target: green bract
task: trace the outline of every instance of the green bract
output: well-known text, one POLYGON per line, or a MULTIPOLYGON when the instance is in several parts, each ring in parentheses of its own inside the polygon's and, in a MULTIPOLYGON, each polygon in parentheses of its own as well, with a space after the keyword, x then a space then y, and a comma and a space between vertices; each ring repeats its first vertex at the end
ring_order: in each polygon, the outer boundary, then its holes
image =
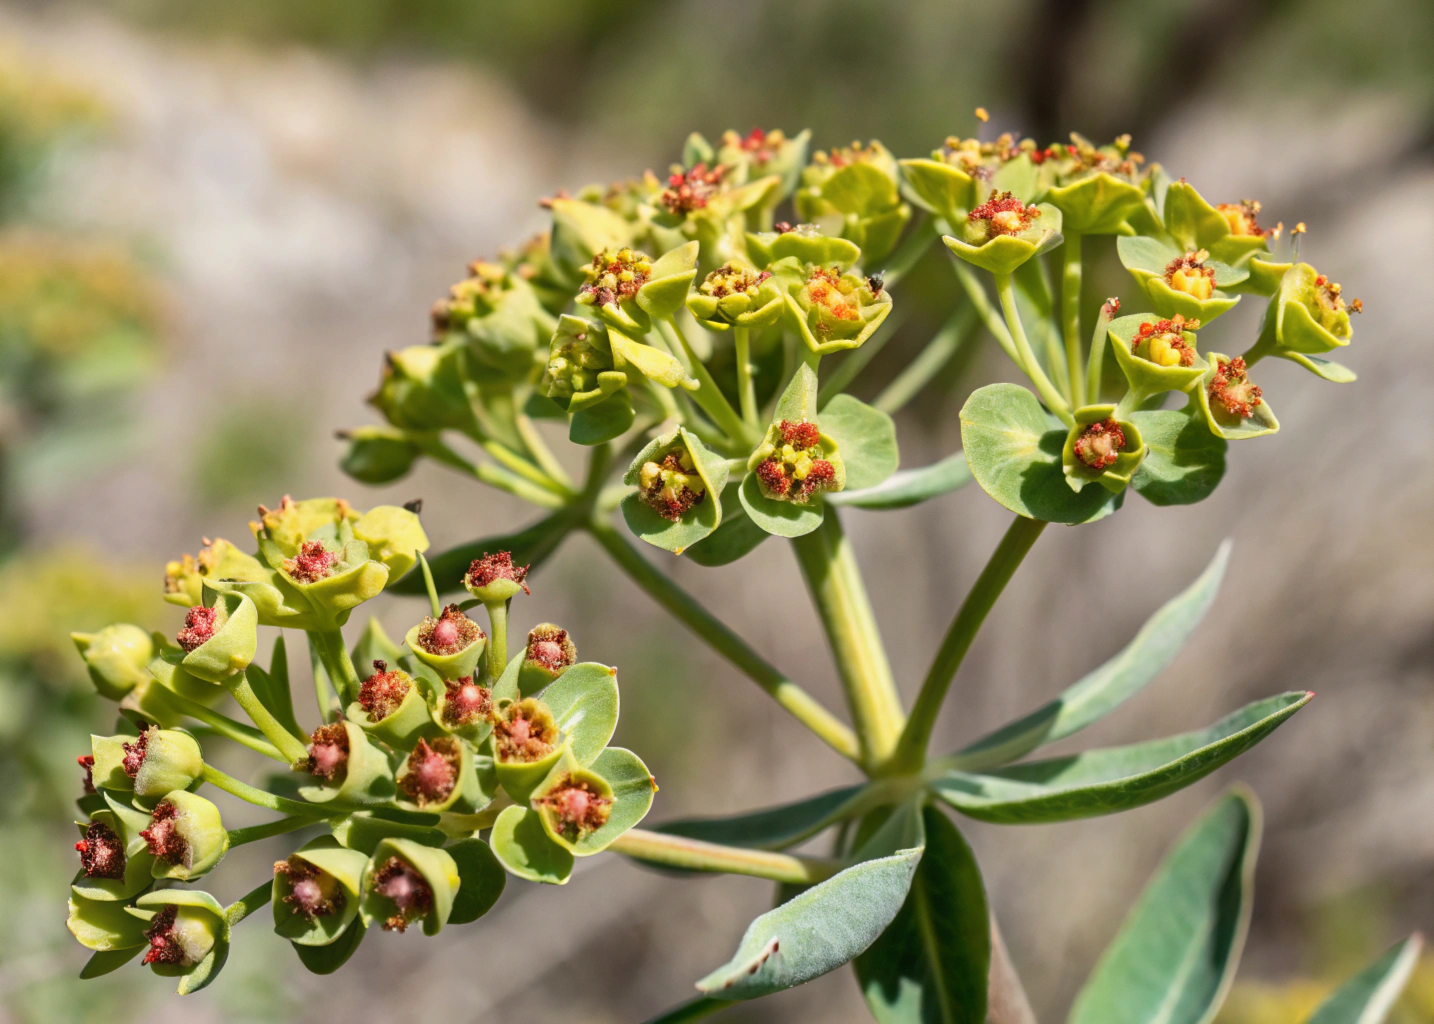
POLYGON ((546 395, 564 409, 576 413, 599 403, 627 385, 627 374, 614 368, 613 351, 605 328, 581 318, 563 314, 550 343, 550 354, 544 379, 546 395))
POLYGON ((801 186, 796 192, 794 203, 798 217, 817 224, 827 233, 849 239, 860 247, 869 263, 879 263, 894 248, 911 214, 910 206, 902 202, 898 187, 898 169, 896 161, 881 143, 874 140, 865 146, 858 143, 828 152, 818 151, 801 176, 801 186))
POLYGON ((1187 250, 1207 249, 1214 260, 1233 266, 1240 266, 1256 255, 1268 251, 1267 234, 1261 230, 1256 219, 1261 204, 1251 201, 1213 207, 1187 182, 1181 180, 1171 183, 1165 193, 1163 215, 1165 230, 1176 246, 1187 250))
POLYGON ((362 876, 369 859, 363 852, 344 848, 333 836, 320 836, 296 850, 286 861, 275 865, 272 896, 275 932, 300 946, 324 946, 336 942, 358 917, 362 876))
POLYGON ((1122 262, 1141 286, 1159 314, 1167 317, 1181 315, 1187 319, 1207 322, 1234 307, 1240 298, 1220 290, 1243 282, 1248 276, 1248 270, 1235 268, 1213 259, 1205 249, 1183 251, 1158 238, 1135 236, 1118 238, 1117 247, 1122 262))
POLYGON ((1131 390, 1140 396, 1146 397, 1168 391, 1188 391, 1203 378, 1210 366, 1196 352, 1196 335, 1178 314, 1172 319, 1162 319, 1150 314, 1137 314, 1113 320, 1109 326, 1110 343, 1131 390))
POLYGON ((423 450, 410 439, 410 433, 398 428, 379 426, 365 426, 342 431, 339 436, 350 444, 341 461, 341 469, 359 482, 375 485, 390 483, 406 476, 423 450))
POLYGON ((339 802, 357 804, 377 803, 391 799, 395 793, 393 774, 388 757, 370 741, 368 732, 353 721, 341 721, 322 726, 311 736, 309 761, 304 767, 314 779, 310 784, 299 787, 298 792, 305 800, 315 803, 339 802))
POLYGON ((609 327, 639 335, 651 330, 652 320, 666 320, 681 308, 695 275, 699 247, 696 241, 683 244, 655 260, 643 253, 627 247, 598 252, 584 269, 586 279, 577 296, 578 304, 590 307, 609 327))
POLYGON ((734 326, 747 328, 773 326, 784 312, 783 296, 778 283, 770 272, 752 270, 729 261, 710 273, 686 300, 688 309, 696 320, 711 330, 726 330, 734 326))
POLYGON ((813 224, 799 224, 794 226, 784 225, 781 231, 749 232, 746 236, 746 247, 749 257, 756 266, 769 268, 774 264, 789 257, 799 264, 815 264, 848 270, 862 258, 862 249, 855 243, 839 236, 825 233, 820 226, 813 224))
POLYGON ((408 750, 419 736, 435 730, 419 682, 402 669, 379 661, 374 663, 372 673, 364 682, 360 697, 345 708, 346 718, 373 738, 395 748, 408 750))
POLYGON ((404 838, 387 838, 379 842, 362 875, 360 911, 366 926, 378 924, 389 930, 404 930, 412 923, 421 922, 424 935, 436 935, 448 921, 460 883, 457 866, 452 856, 442 849, 436 849, 404 838))
POLYGON ((678 427, 653 439, 635 457, 623 479, 624 483, 638 489, 622 500, 623 515, 634 534, 651 544, 678 554, 709 535, 721 524, 723 511, 719 497, 729 477, 727 460, 716 454, 685 428, 678 427))
POLYGON ((843 490, 845 483, 845 465, 836 440, 822 432, 817 412, 818 392, 816 374, 805 364, 800 367, 780 399, 763 440, 747 459, 748 473, 741 486, 740 499, 751 520, 768 533, 788 537, 802 536, 816 529, 823 521, 822 495, 843 490))
POLYGON ((1074 411, 1075 425, 1070 428, 1062 452, 1062 465, 1067 483, 1073 491, 1080 492, 1085 485, 1093 482, 1116 494, 1124 490, 1146 456, 1146 447, 1137 427, 1129 421, 1115 419, 1116 406, 1112 405, 1085 406, 1074 411))
POLYGON ((108 626, 95 633, 71 632, 71 638, 85 662, 88 673, 99 694, 109 700, 118 701, 149 677, 147 666, 154 654, 154 644, 151 636, 140 627, 124 623, 108 626))
POLYGON ((180 665, 192 677, 215 683, 223 682, 248 667, 257 652, 258 613, 253 602, 244 594, 220 593, 209 610, 212 614, 212 624, 208 626, 211 637, 186 652, 180 665))
POLYGON ((827 267, 811 264, 803 265, 798 274, 794 259, 791 265, 774 264, 772 269, 783 278, 788 330, 798 335, 812 352, 821 355, 859 347, 870 338, 892 310, 891 296, 876 279, 841 272, 838 266, 827 267))
POLYGON ((552 328, 551 318, 542 307, 537 294, 521 275, 497 263, 475 261, 469 268, 470 276, 452 287, 448 298, 436 302, 431 313, 435 332, 442 340, 465 341, 472 356, 487 372, 523 379, 532 368, 535 353, 552 328))
POLYGON ((1208 356, 1210 366, 1200 386, 1194 392, 1210 430, 1218 436, 1228 440, 1252 438, 1279 431, 1279 423, 1263 396, 1263 390, 1249 381, 1245 360, 1211 352, 1208 356))
POLYGON ((1039 254, 1054 248, 1061 243, 1061 213, 1055 207, 1045 203, 1035 206, 1028 206, 1008 192, 1000 195, 993 192, 990 199, 973 209, 958 226, 962 237, 943 236, 942 242, 962 260, 997 275, 1008 275, 1039 254))
POLYGON ((170 793, 155 805, 146 837, 154 859, 152 871, 153 878, 190 881, 201 877, 217 866, 229 849, 229 835, 223 825, 219 810, 212 802, 196 794, 181 790, 170 793))
POLYGON ((1071 144, 1054 146, 1032 153, 1030 159, 1039 160, 1037 175, 1043 187, 1042 199, 1061 210, 1063 227, 1067 233, 1105 235, 1127 233, 1130 229, 1126 221, 1145 205, 1147 178, 1141 167, 1144 158, 1129 151, 1130 137, 1122 136, 1110 145, 1098 146, 1076 133, 1071 133, 1071 144))
POLYGON ((1018 144, 1012 135, 1004 134, 994 141, 982 142, 977 139, 951 137, 928 158, 898 160, 906 195, 953 227, 982 202, 991 188, 1010 192, 1025 202, 1035 201, 1039 188, 1035 165, 1031 162, 1036 145, 1028 140, 1018 144))
POLYGON ((1327 380, 1339 383, 1351 382, 1356 378, 1351 371, 1337 363, 1319 358, 1323 354, 1348 345, 1352 337, 1350 313, 1362 311, 1362 303, 1356 299, 1349 303, 1344 300, 1341 287, 1306 263, 1297 263, 1283 276, 1279 288, 1267 310, 1259 339, 1249 354, 1251 358, 1269 354, 1294 361, 1327 380))
POLYGON ((466 353, 466 342, 461 339, 437 344, 416 345, 388 353, 379 387, 369 398, 369 402, 395 427, 419 431, 450 429, 469 431, 476 429, 473 411, 463 385, 463 363, 466 353))

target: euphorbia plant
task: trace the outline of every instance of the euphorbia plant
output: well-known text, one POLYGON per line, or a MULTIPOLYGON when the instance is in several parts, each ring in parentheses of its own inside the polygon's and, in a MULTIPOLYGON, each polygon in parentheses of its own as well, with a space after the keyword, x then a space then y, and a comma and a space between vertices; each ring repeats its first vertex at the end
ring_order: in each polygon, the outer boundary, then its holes
MULTIPOLYGON (((948 811, 996 824, 1036 824, 1114 813, 1155 801, 1201 779, 1268 736, 1312 698, 1305 691, 1270 696, 1195 732, 1044 761, 1029 758, 1115 710, 1164 669, 1213 603, 1229 550, 1139 628, 1117 656, 1023 718, 944 755, 928 749, 938 713, 980 625, 1047 524, 1084 525, 1119 511, 1132 490, 1157 506, 1200 502, 1221 482, 1228 444, 1279 430, 1254 368, 1268 354, 1290 359, 1335 382, 1355 376, 1323 355, 1348 343, 1357 300, 1275 245, 1253 201, 1214 205, 1118 141, 1106 146, 951 138, 928 159, 897 160, 877 141, 807 156, 807 136, 758 131, 713 145, 694 134, 670 173, 551 199, 552 230, 497 262, 481 262, 433 308, 433 340, 390 353, 372 402, 387 424, 351 430, 344 468, 364 483, 393 482, 424 456, 532 503, 546 514, 523 531, 466 543, 432 558, 415 507, 356 510, 341 500, 285 501, 252 524, 257 554, 220 540, 170 566, 167 592, 190 611, 174 645, 129 626, 77 640, 103 693, 121 700, 129 735, 95 738, 71 922, 101 971, 139 953, 191 990, 213 978, 239 918, 272 896, 276 926, 312 971, 337 970, 371 927, 427 933, 476 919, 499 897, 506 872, 537 883, 566 883, 576 858, 608 850, 667 869, 740 874, 782 883, 778 907, 753 922, 730 961, 697 982, 699 997, 660 1019, 686 1020, 805 982, 849 962, 879 1021, 1024 1020, 1028 1014, 969 848, 948 811), (868 778, 783 807, 639 829, 656 787, 637 755, 608 745, 618 713, 615 669, 581 661, 567 629, 546 623, 510 638, 509 610, 567 535, 587 531, 625 574, 868 778), (1016 516, 943 637, 912 706, 903 707, 842 518, 843 510, 892 511, 954 491, 972 479, 1016 516), (676 555, 709 567, 737 562, 774 537, 792 544, 836 662, 848 705, 844 720, 739 637, 655 563, 676 555), (962 451, 928 466, 901 470, 893 414, 940 371, 979 324, 1035 386, 989 384, 961 408, 962 451), (871 403, 846 393, 887 341, 901 279, 940 240, 950 256, 949 321, 871 403), (311 826, 327 829, 276 864, 274 877, 230 908, 150 881, 199 878, 238 843, 311 826), (267 670, 256 665, 258 626, 295 627, 309 637, 318 717, 299 727, 281 637, 267 670), (384 591, 428 598, 430 608, 396 646, 371 622, 351 654, 341 632, 354 608, 384 591), (200 743, 227 738, 286 765, 266 789, 243 784, 205 763, 200 743), (1133 276, 1127 295, 1085 308, 1084 262, 1099 246, 1112 247, 1133 276), (226 833, 203 783, 285 815, 271 824, 226 833), (1246 347, 1213 320, 1244 300, 1269 304, 1257 337, 1246 347), (577 480, 544 439, 558 425, 589 455, 577 480), (253 720, 243 725, 213 707, 226 690, 253 720), (830 832, 823 856, 789 852, 830 832)), ((1228 988, 1244 937, 1260 820, 1252 795, 1241 790, 1223 798, 1176 848, 1074 1006, 1072 1021, 1208 1021, 1228 988)), ((1318 1021, 1370 1020, 1412 958, 1406 945, 1362 976, 1318 1021)))

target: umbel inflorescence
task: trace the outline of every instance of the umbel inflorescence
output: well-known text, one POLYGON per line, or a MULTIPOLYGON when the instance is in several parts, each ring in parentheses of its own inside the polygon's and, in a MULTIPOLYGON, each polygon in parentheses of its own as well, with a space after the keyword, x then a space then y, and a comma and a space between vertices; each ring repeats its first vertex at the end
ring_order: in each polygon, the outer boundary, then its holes
MULTIPOLYGON (((1299 228, 1263 227, 1255 200, 1212 201, 1117 140, 1043 145, 1013 136, 950 138, 925 157, 898 160, 877 141, 808 154, 808 133, 691 135, 670 171, 545 199, 552 227, 519 249, 477 263, 431 310, 432 339, 388 353, 371 403, 386 422, 345 431, 344 469, 363 483, 392 483, 424 457, 534 504, 544 515, 518 533, 468 542, 433 558, 415 506, 357 510, 339 499, 285 500, 252 523, 253 553, 220 538, 168 566, 165 596, 188 611, 172 638, 123 624, 75 638, 100 692, 122 706, 118 734, 92 738, 69 923, 101 974, 137 956, 190 992, 215 977, 238 921, 265 902, 307 969, 336 971, 371 930, 435 932, 482 916, 512 876, 562 884, 578 858, 611 849, 648 863, 769 878, 804 892, 754 921, 732 961, 697 984, 703 994, 679 1019, 804 982, 853 959, 868 1002, 886 1020, 909 991, 946 990, 949 1019, 984 1021, 991 947, 979 870, 943 806, 994 823, 1051 821, 1124 811, 1191 784, 1265 737, 1311 698, 1298 691, 1259 701, 1200 731, 1067 762, 1015 763, 1116 708, 1156 675, 1211 604, 1226 552, 1116 658, 1040 710, 944 758, 927 755, 933 724, 967 647, 1021 559, 1048 523, 1085 524, 1117 512, 1132 490, 1157 506, 1200 502, 1221 482, 1229 442, 1274 434, 1280 383, 1263 380, 1262 359, 1279 356, 1337 384, 1355 377, 1328 354, 1349 344, 1358 301, 1298 257, 1299 228), (656 787, 639 757, 609 744, 618 713, 615 669, 579 660, 568 630, 543 622, 510 647, 509 607, 568 535, 588 532, 622 571, 868 778, 867 783, 753 815, 639 829, 656 787), (895 510, 952 492, 971 479, 1017 516, 950 626, 912 706, 903 708, 839 510, 895 510), (791 541, 837 663, 850 720, 831 713, 642 555, 613 523, 617 511, 637 539, 707 567, 735 563, 773 537, 791 541), (982 386, 961 407, 961 454, 900 473, 894 414, 979 334, 989 335, 1032 383, 982 386), (948 319, 914 360, 868 402, 850 394, 893 333, 895 303, 911 268, 938 260, 948 319), (301 829, 309 833, 256 890, 228 907, 192 887, 236 845, 301 829), (351 650, 341 632, 354 608, 385 591, 429 599, 399 645, 371 621, 351 650), (1111 248, 1131 276, 1122 296, 1087 300, 1081 289, 1086 258, 1111 248), (233 742, 278 763, 257 786, 217 771, 205 748, 233 742), (279 814, 271 823, 228 831, 206 785, 279 814), (288 646, 303 633, 314 677, 313 707, 291 694, 288 646), (922 944, 919 920, 937 915, 968 938, 946 950, 922 944), (1247 344, 1220 317, 1251 300, 1266 310, 1247 344), (781 852, 841 824, 827 858, 781 852), (547 446, 558 429, 588 458, 581 474, 547 446), (283 628, 266 668, 256 662, 259 627, 283 628), (220 710, 226 694, 250 722, 220 710)), ((1258 834, 1250 798, 1232 797, 1198 827, 1202 842, 1220 828, 1235 862, 1258 834)), ((1111 954, 1087 992, 1120 987, 1121 955, 1111 954)), ((1216 933, 1186 913, 1193 949, 1216 933)))

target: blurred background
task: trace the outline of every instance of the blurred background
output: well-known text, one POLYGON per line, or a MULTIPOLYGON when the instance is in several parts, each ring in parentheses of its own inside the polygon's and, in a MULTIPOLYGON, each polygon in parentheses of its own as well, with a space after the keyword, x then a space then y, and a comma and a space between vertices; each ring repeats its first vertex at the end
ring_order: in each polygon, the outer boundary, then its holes
MULTIPOLYGON (((343 478, 333 429, 371 421, 363 404, 385 350, 425 339, 428 307, 473 259, 519 243, 544 223, 537 197, 668 165, 689 130, 811 127, 820 148, 877 136, 900 156, 924 155, 950 133, 972 134, 977 103, 993 111, 993 125, 1052 141, 1075 129, 1099 141, 1128 130, 1139 149, 1216 200, 1262 199, 1267 223, 1307 221, 1302 254, 1366 303, 1348 358, 1361 380, 1338 389, 1283 363, 1260 372, 1285 429, 1276 437, 1233 447, 1225 485, 1202 506, 1159 510, 1133 498, 1119 516, 1087 528, 1049 530, 998 606, 954 687, 938 740, 951 747, 1036 705, 1124 645, 1147 613, 1194 578, 1226 535, 1236 551, 1220 602, 1177 663, 1133 704, 1079 740, 1086 747, 1201 727, 1249 700, 1298 687, 1320 695, 1293 723, 1213 778, 1160 804, 1113 818, 1029 829, 966 824, 1012 952, 1042 1019, 1057 1020, 1167 847, 1223 784, 1248 780, 1268 811, 1253 933, 1225 1024, 1294 1024, 1340 978, 1434 916, 1434 340, 1421 311, 1434 252, 1434 7, 1423 0, 1020 0, 800 1, 741 5, 681 0, 405 0, 260 0, 224 5, 167 0, 2 0, 0 7, 0 820, 0 1021, 451 1020, 635 1022, 686 996, 772 898, 765 884, 735 879, 676 881, 596 857, 558 892, 513 881, 497 911, 438 942, 382 936, 333 979, 309 977, 261 922, 243 928, 221 980, 184 1002, 138 967, 80 984, 84 954, 63 929, 77 755, 113 717, 92 696, 66 634, 123 619, 174 632, 181 611, 159 602, 162 563, 213 535, 241 539, 256 502, 338 492, 361 506, 421 496, 437 549, 534 519, 522 505, 430 466, 379 492, 343 478)), ((572 630, 583 656, 620 666, 625 700, 619 740, 641 751, 662 785, 652 819, 731 812, 800 797, 851 779, 852 771, 654 607, 579 537, 544 569, 514 625, 553 620, 572 630)), ((974 487, 909 511, 846 515, 907 694, 1009 516, 974 487)), ((711 571, 648 551, 764 652, 835 708, 841 695, 793 560, 774 542, 738 566, 711 571)), ((1011 372, 990 344, 974 345, 899 418, 904 464, 923 465, 959 447, 958 409, 970 389, 1011 372)), ((720 1018, 793 1023, 867 1020, 849 971, 720 1018)), ((936 261, 896 296, 918 310, 855 389, 872 393, 902 367, 951 302, 936 261)), ((280 847, 239 850, 213 884, 224 900, 250 889, 280 847)), ((1434 1020, 1434 960, 1405 999, 1401 1024, 1434 1020)), ((394 635, 423 609, 391 599, 380 613, 394 635)), ((1113 295, 1130 284, 1114 270, 1090 287, 1113 295)))

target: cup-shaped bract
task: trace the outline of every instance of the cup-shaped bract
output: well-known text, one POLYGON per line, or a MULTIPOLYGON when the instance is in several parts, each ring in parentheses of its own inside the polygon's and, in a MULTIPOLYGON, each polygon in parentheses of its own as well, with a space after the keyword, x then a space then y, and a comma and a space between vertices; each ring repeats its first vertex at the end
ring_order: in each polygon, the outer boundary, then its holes
POLYGON ((257 652, 258 613, 254 603, 242 594, 222 593, 215 596, 211 606, 197 605, 188 610, 184 628, 177 634, 177 641, 185 653, 180 665, 190 676, 212 683, 221 683, 247 668, 252 662, 257 652))
POLYGON ((472 675, 486 646, 486 635, 478 623, 469 618, 457 604, 451 604, 442 609, 438 617, 428 616, 408 631, 404 641, 417 659, 431 668, 445 681, 472 675))
POLYGON ((627 374, 615 368, 611 344, 606 330, 602 325, 574 316, 563 314, 550 341, 550 350, 543 383, 546 394, 563 409, 575 413, 600 403, 627 385, 627 374))
POLYGON ((443 693, 435 693, 431 710, 434 721, 444 730, 460 736, 474 744, 480 743, 491 733, 491 718, 493 707, 493 691, 472 674, 445 680, 443 693))
POLYGON ((416 565, 419 554, 427 551, 430 544, 417 513, 401 506, 385 505, 374 507, 361 515, 351 525, 353 537, 367 545, 368 558, 385 566, 388 570, 384 586, 394 584, 416 565))
POLYGON ((504 790, 516 801, 525 800, 563 755, 565 743, 551 710, 541 699, 529 697, 500 705, 494 712, 492 743, 497 777, 504 790))
POLYGON ((366 731, 352 721, 346 720, 320 725, 310 736, 307 759, 297 766, 311 777, 309 784, 299 787, 300 796, 313 803, 324 803, 336 800, 346 803, 365 804, 387 801, 395 794, 393 774, 387 755, 371 742, 366 731))
MULTIPOLYGON (((384 562, 372 557, 367 543, 356 538, 343 541, 327 538, 306 540, 292 557, 275 559, 280 563, 275 567, 285 583, 299 594, 312 609, 317 620, 329 629, 342 625, 354 608, 380 594, 392 576, 390 569, 384 562)), ((395 552, 394 556, 400 565, 412 565, 417 557, 395 552)), ((353 526, 345 523, 345 532, 352 532, 353 526)))
POLYGON ((1117 239, 1117 249, 1122 262, 1143 289, 1156 311, 1163 316, 1183 315, 1188 319, 1207 322, 1234 307, 1240 298, 1224 290, 1241 283, 1248 278, 1248 270, 1243 267, 1236 268, 1214 259, 1205 249, 1181 251, 1166 240, 1142 236, 1130 236, 1117 239))
POLYGON ((1063 232, 1074 234, 1117 234, 1129 230, 1126 221, 1144 206, 1149 185, 1142 155, 1130 151, 1130 136, 1120 136, 1109 145, 1097 146, 1078 134, 1072 133, 1070 143, 1031 152, 1031 159, 1037 165, 1043 199, 1061 211, 1063 232))
POLYGON ((425 935, 436 935, 448 921, 460 883, 457 867, 451 855, 443 850, 402 838, 386 838, 379 843, 365 869, 361 881, 360 912, 367 926, 377 923, 385 930, 402 932, 415 923, 421 923, 425 935))
POLYGON ((325 835, 314 839, 274 866, 272 905, 276 933, 298 945, 323 946, 337 941, 358 916, 362 877, 369 860, 365 853, 343 847, 333 836, 325 835))
POLYGON ((783 279, 788 329, 802 338, 809 350, 819 355, 860 347, 873 335, 892 310, 892 298, 878 277, 865 278, 853 273, 841 271, 838 266, 802 265, 799 272, 794 259, 790 265, 781 260, 771 268, 783 279))
POLYGON ((151 869, 153 860, 142 832, 148 827, 151 816, 106 794, 105 806, 94 811, 87 822, 77 823, 81 838, 74 846, 80 861, 80 869, 72 882, 72 892, 83 899, 103 901, 125 901, 153 885, 151 869))
POLYGON ((372 663, 373 672, 361 683, 358 699, 346 708, 346 718, 372 737, 397 749, 409 749, 419 736, 435 731, 427 704, 416 680, 402 669, 378 659, 372 663))
POLYGON ((622 501, 623 514, 631 530, 638 536, 656 546, 679 553, 712 533, 721 524, 722 512, 719 497, 728 477, 727 461, 709 448, 685 428, 678 427, 654 438, 636 456, 624 477, 624 483, 637 489, 622 501))
POLYGON ((842 490, 845 485, 845 470, 836 441, 821 432, 815 420, 793 420, 781 419, 771 425, 763 441, 748 459, 748 470, 756 479, 762 495, 770 500, 806 504, 821 494, 842 490))
POLYGON ((202 547, 196 557, 186 554, 179 559, 170 561, 166 566, 164 599, 170 603, 188 607, 202 603, 205 582, 218 580, 265 581, 273 574, 258 558, 241 551, 232 543, 220 537, 202 547))
POLYGON ((1245 359, 1211 352, 1207 357, 1210 366, 1196 394, 1203 415, 1212 432, 1225 440, 1247 439, 1277 432, 1280 425, 1263 394, 1263 389, 1251 381, 1245 359))
POLYGON ((1203 377, 1209 366, 1196 352, 1196 335, 1200 321, 1187 321, 1180 315, 1167 319, 1150 314, 1135 314, 1118 318, 1110 323, 1108 333, 1114 353, 1131 389, 1144 396, 1170 391, 1186 392, 1203 377))
POLYGON ((86 665, 87 673, 101 697, 117 701, 123 698, 136 687, 149 679, 148 664, 153 657, 155 647, 151 635, 138 626, 125 623, 109 625, 94 633, 74 632, 70 635, 86 665))
POLYGON ((958 258, 997 275, 1009 275, 1031 258, 1060 244, 1061 212, 1050 204, 1029 205, 1010 192, 999 193, 993 190, 985 201, 975 207, 954 227, 961 236, 943 236, 943 242, 958 258))
POLYGON ((1126 488, 1145 457, 1147 448, 1137 427, 1131 421, 1115 419, 1115 404, 1087 406, 1077 409, 1062 452, 1062 464, 1066 481, 1073 491, 1080 492, 1087 484, 1095 483, 1116 494, 1126 488))
POLYGON ((1037 147, 1030 139, 1017 141, 1013 135, 1006 133, 991 141, 951 136, 927 158, 899 160, 903 189, 908 197, 954 228, 981 202, 992 187, 1013 193, 1019 199, 1030 202, 1037 198, 1037 174, 1032 159, 1037 147))
POLYGON ((150 727, 141 731, 138 737, 123 744, 124 756, 121 768, 130 779, 136 797, 145 802, 156 800, 175 790, 187 789, 202 775, 204 764, 201 749, 193 736, 181 730, 150 727))
POLYGON ((1212 205, 1188 182, 1181 180, 1170 183, 1164 197, 1163 218, 1165 230, 1175 244, 1187 251, 1203 249, 1208 251, 1215 260, 1236 267, 1241 266, 1257 254, 1267 252, 1270 232, 1260 227, 1258 220, 1261 204, 1253 200, 1212 205))
POLYGON ((517 380, 524 379, 532 367, 536 351, 551 329, 551 319, 543 309, 537 294, 523 275, 500 263, 479 260, 470 264, 468 277, 451 287, 448 297, 437 301, 432 308, 432 323, 435 335, 440 340, 463 340, 484 374, 517 380))
POLYGON ((729 166, 700 161, 690 166, 673 165, 664 187, 655 197, 656 213, 652 220, 653 227, 676 233, 678 237, 695 240, 700 244, 699 265, 705 273, 740 252, 748 213, 760 216, 775 206, 783 184, 782 176, 770 174, 744 181, 729 166))
POLYGON ((695 319, 709 329, 723 331, 732 327, 757 328, 770 326, 782 317, 784 306, 782 293, 771 271, 753 269, 730 260, 707 275, 687 299, 687 307, 695 319))
POLYGON ((692 164, 700 162, 728 167, 734 184, 776 176, 781 184, 764 197, 763 209, 770 210, 792 194, 799 181, 802 169, 806 165, 810 131, 805 130, 791 137, 780 129, 768 130, 754 128, 744 135, 732 130, 725 131, 715 152, 698 136, 690 138, 684 154, 685 162, 692 164))
POLYGON ((153 878, 189 881, 201 877, 216 866, 228 851, 229 837, 218 808, 208 799, 180 789, 165 796, 153 809, 149 826, 142 834, 154 859, 152 871, 153 878))
POLYGON ((653 320, 667 319, 681 309, 695 275, 699 246, 694 240, 674 248, 655 260, 643 252, 627 247, 599 251, 584 269, 585 282, 578 291, 577 303, 590 307, 607 325, 638 336, 650 330, 653 320))
POLYGON ((492 800, 492 786, 484 787, 481 783, 476 768, 474 751, 471 745, 456 736, 446 735, 430 739, 419 738, 397 774, 398 804, 406 809, 435 813, 448 811, 467 813, 479 811, 492 800))
POLYGON ((1268 310, 1260 342, 1271 354, 1287 358, 1293 355, 1320 355, 1348 345, 1352 338, 1351 313, 1362 312, 1363 305, 1360 299, 1345 300, 1341 286, 1305 263, 1297 263, 1286 273, 1268 310))
POLYGON ((608 822, 614 802, 612 786, 601 776, 581 766, 568 755, 555 767, 531 795, 530 803, 541 819, 544 830, 552 840, 576 855, 585 855, 582 842, 608 822))
POLYGON ((810 164, 801 173, 801 185, 794 197, 795 210, 801 219, 818 224, 829 234, 844 237, 859 246, 869 262, 878 262, 892 251, 911 215, 911 207, 902 200, 898 185, 899 175, 897 162, 880 142, 874 140, 868 144, 854 143, 848 147, 816 152, 810 164))
POLYGON ((136 901, 134 913, 142 915, 147 925, 145 935, 148 945, 143 961, 158 975, 179 978, 178 992, 184 994, 199 990, 212 981, 226 960, 231 939, 231 927, 224 907, 209 893, 197 890, 165 889, 145 894, 136 901))
POLYGON ((827 233, 819 225, 807 223, 793 225, 784 223, 775 230, 747 233, 745 237, 748 258, 754 266, 772 269, 774 264, 790 259, 799 264, 813 264, 845 270, 852 269, 862 257, 862 249, 855 243, 836 234, 827 233))
POLYGON ((428 432, 446 430, 471 431, 475 426, 473 409, 465 387, 466 342, 461 339, 434 344, 416 345, 387 353, 379 386, 367 399, 393 427, 428 432))
POLYGON ((518 679, 520 694, 536 693, 558 678, 577 662, 577 649, 567 630, 551 623, 541 623, 528 632, 518 679))
POLYGON ((475 597, 486 604, 510 600, 520 592, 529 593, 526 583, 529 565, 516 566, 509 551, 499 551, 495 553, 486 553, 471 563, 463 578, 464 587, 475 597))

